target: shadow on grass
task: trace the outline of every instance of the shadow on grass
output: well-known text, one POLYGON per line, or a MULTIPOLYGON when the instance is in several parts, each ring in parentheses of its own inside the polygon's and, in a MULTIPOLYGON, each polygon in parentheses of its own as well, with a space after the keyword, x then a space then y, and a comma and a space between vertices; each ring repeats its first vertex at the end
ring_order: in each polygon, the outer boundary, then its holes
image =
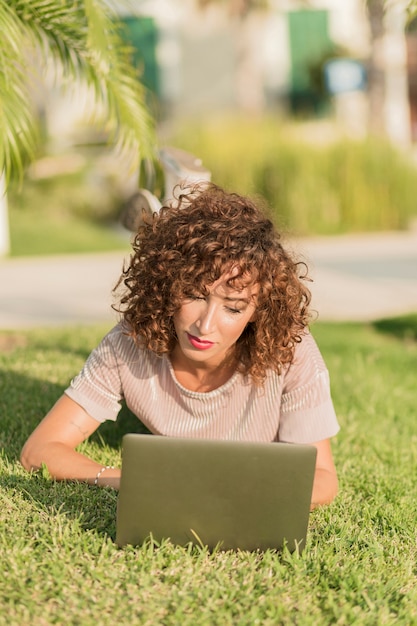
POLYGON ((114 542, 116 533, 117 492, 110 489, 101 489, 81 483, 71 482, 56 482, 44 476, 40 473, 24 476, 13 473, 0 476, 0 487, 4 497, 8 496, 13 500, 19 498, 30 505, 26 513, 28 517, 27 524, 33 528, 27 528, 31 533, 40 524, 45 529, 45 515, 47 519, 46 527, 60 527, 62 516, 74 529, 70 532, 85 531, 90 531, 114 542))
MULTIPOLYGON (((41 472, 30 475, 21 475, 19 463, 20 452, 27 438, 64 391, 64 386, 38 379, 8 370, 0 370, 0 413, 1 417, 0 440, 0 453, 5 462, 5 468, 11 468, 0 475, 0 489, 9 494, 13 501, 17 495, 32 504, 34 510, 41 515, 47 514, 53 525, 55 517, 63 515, 69 520, 73 520, 83 530, 90 530, 114 541, 117 499, 117 493, 108 489, 98 489, 82 483, 53 481, 41 472)), ((148 431, 127 407, 123 407, 116 422, 108 422, 101 424, 97 430, 89 439, 99 446, 107 446, 116 449, 120 448, 123 436, 128 433, 135 432, 144 433, 148 431)))
MULTIPOLYGON (((22 448, 27 438, 62 394, 66 387, 44 380, 40 380, 8 370, 0 370, 0 412, 1 416, 0 445, 4 450, 11 461, 18 460, 22 448)), ((131 432, 140 433, 145 433, 149 432, 127 407, 123 405, 116 422, 106 422, 100 425, 96 432, 90 437, 90 441, 116 449, 120 447, 124 435, 131 432)))
POLYGON ((407 341, 417 341, 417 313, 413 313, 407 315, 377 320, 373 323, 374 328, 378 331, 383 333, 392 335, 399 339, 407 341))

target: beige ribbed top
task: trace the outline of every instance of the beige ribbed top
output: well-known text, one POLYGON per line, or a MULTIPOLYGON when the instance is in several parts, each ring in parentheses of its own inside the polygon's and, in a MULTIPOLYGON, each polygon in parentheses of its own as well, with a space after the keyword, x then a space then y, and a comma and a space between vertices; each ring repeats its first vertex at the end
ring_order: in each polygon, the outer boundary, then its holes
POLYGON ((238 372, 221 387, 206 393, 189 391, 177 382, 169 357, 159 357, 149 351, 138 348, 132 339, 123 333, 120 323, 110 331, 89 357, 80 373, 71 383, 65 393, 80 405, 97 421, 115 420, 124 400, 130 409, 152 433, 170 436, 267 442, 280 441, 299 443, 312 443, 335 435, 339 428, 331 399, 328 372, 315 342, 310 334, 306 334, 301 343, 297 345, 293 364, 280 376, 270 370, 263 387, 256 387, 238 372))

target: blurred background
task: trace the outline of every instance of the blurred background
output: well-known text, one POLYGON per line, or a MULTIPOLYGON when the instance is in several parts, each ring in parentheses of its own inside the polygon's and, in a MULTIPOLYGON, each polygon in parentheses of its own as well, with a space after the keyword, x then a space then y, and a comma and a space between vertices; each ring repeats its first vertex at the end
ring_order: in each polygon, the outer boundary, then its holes
MULTIPOLYGON (((304 2, 293 0, 211 0, 138 0, 114 3, 124 26, 123 35, 134 48, 133 61, 147 90, 147 106, 156 120, 159 145, 172 145, 196 154, 211 172, 213 181, 244 193, 261 194, 276 213, 280 224, 294 234, 321 234, 411 228, 417 216, 417 178, 415 170, 415 147, 417 140, 417 28, 408 16, 406 2, 375 0, 319 0, 304 2)), ((89 109, 95 105, 86 86, 63 92, 58 81, 49 81, 45 70, 31 89, 42 133, 35 160, 28 168, 23 181, 9 189, 10 243, 3 241, 3 249, 12 255, 106 249, 121 245, 119 215, 124 202, 138 185, 138 171, 129 171, 107 145, 105 127, 89 123, 89 109)))
MULTIPOLYGON (((417 232, 417 19, 413 19, 414 3, 400 0, 152 0, 111 2, 139 80, 145 88, 145 104, 156 125, 156 149, 171 145, 196 155, 210 172, 212 181, 241 193, 261 196, 268 205, 276 222, 291 238, 391 232, 417 232)), ((126 204, 143 181, 139 166, 129 167, 113 147, 106 123, 92 123, 92 112, 98 105, 90 86, 74 81, 69 89, 64 65, 59 77, 44 63, 29 89, 39 136, 33 159, 25 165, 24 175, 9 180, 0 221, 0 253, 4 258, 64 253, 127 250, 130 236, 119 218, 126 204)), ((403 262, 401 272, 416 273, 416 259, 403 262)), ((36 67, 36 56, 29 61, 36 67)))

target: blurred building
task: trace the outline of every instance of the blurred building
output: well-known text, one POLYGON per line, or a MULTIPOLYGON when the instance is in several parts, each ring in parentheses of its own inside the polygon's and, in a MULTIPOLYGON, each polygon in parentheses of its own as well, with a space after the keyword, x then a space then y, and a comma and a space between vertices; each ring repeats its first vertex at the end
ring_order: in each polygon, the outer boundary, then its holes
MULTIPOLYGON (((330 117, 335 119, 353 135, 360 136, 366 133, 370 124, 379 123, 389 137, 399 143, 408 143, 411 137, 417 140, 417 40, 410 37, 407 45, 404 31, 405 13, 401 2, 389 3, 377 35, 371 25, 364 0, 311 0, 308 4, 295 0, 270 0, 268 9, 232 15, 228 9, 234 3, 202 2, 195 0, 132 0, 128 3, 120 2, 120 14, 125 26, 125 36, 136 49, 134 60, 150 93, 150 106, 160 121, 201 116, 218 111, 241 109, 254 115, 269 110, 285 115, 303 117, 330 117)), ((62 136, 64 119, 67 127, 78 122, 86 98, 77 97, 78 106, 70 105, 56 95, 49 99, 47 115, 49 131, 62 136)))

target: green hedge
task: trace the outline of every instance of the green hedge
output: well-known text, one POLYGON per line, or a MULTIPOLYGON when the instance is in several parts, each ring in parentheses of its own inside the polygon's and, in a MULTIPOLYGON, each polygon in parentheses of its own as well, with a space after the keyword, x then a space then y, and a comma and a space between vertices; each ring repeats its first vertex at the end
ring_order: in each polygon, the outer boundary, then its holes
POLYGON ((284 125, 276 120, 266 119, 259 121, 232 119, 185 126, 169 139, 170 143, 192 152, 202 158, 205 166, 211 170, 213 181, 229 189, 245 194, 262 196, 270 206, 278 222, 296 234, 324 234, 399 229, 406 229, 413 217, 417 216, 417 172, 410 158, 382 140, 372 139, 361 141, 337 140, 330 142, 304 139, 301 125, 284 125))

